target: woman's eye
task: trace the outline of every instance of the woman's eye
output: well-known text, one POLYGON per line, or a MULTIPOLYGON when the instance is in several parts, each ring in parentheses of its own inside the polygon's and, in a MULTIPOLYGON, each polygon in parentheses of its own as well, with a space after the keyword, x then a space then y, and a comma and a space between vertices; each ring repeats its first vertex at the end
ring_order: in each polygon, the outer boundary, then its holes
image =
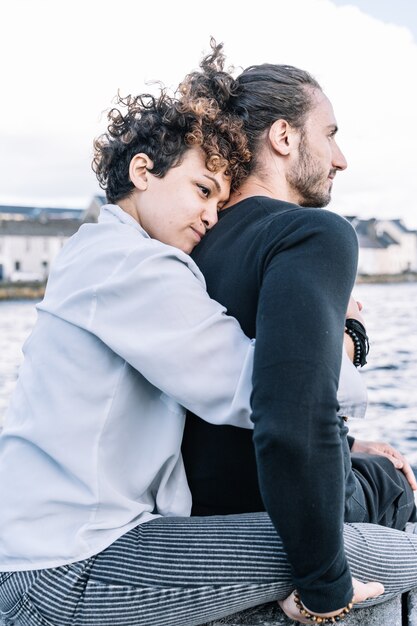
POLYGON ((197 186, 198 186, 202 193, 205 197, 209 197, 210 193, 210 189, 209 189, 203 185, 198 184, 197 186))

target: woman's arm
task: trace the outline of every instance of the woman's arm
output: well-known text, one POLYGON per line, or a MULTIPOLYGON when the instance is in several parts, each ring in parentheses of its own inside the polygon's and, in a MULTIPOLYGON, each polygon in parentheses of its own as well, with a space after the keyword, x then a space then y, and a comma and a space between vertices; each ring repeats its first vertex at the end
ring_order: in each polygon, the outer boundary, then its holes
POLYGON ((367 389, 363 377, 350 359, 345 349, 342 351, 342 361, 337 396, 339 406, 338 415, 348 418, 364 418, 367 406, 367 389))
POLYGON ((167 396, 212 423, 252 428, 250 401, 254 345, 244 334, 236 320, 226 314, 225 308, 208 296, 203 278, 194 262, 186 255, 162 244, 149 245, 145 255, 143 250, 133 250, 110 276, 96 287, 94 315, 91 320, 90 330, 167 396))
MULTIPOLYGON (((363 307, 361 303, 355 300, 351 294, 349 301, 348 308, 346 314, 346 319, 355 319, 362 323, 365 327, 365 323, 361 312, 363 307)), ((346 333, 344 333, 344 346, 347 353, 352 363, 354 359, 354 344, 352 338, 346 333)))

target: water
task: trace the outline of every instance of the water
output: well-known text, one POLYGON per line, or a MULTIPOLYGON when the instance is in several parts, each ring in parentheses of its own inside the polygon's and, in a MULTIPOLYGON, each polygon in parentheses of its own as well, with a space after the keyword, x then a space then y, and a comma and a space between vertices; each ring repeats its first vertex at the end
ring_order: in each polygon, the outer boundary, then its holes
POLYGON ((367 364, 362 370, 368 389, 368 406, 366 420, 351 420, 350 425, 351 434, 366 439, 388 441, 406 454, 413 466, 417 468, 417 283, 383 285, 358 285, 354 291, 354 296, 364 304, 364 315, 371 344, 371 348, 367 364))
MULTIPOLYGON (((364 314, 371 343, 371 351, 368 358, 368 364, 361 370, 368 388, 369 403, 366 420, 351 420, 349 424, 352 435, 365 439, 389 441, 407 455, 413 466, 417 468, 417 319, 416 311, 417 298, 417 283, 381 285, 356 285, 354 296, 364 304, 364 314)), ((31 302, 0 302, 0 348, 2 357, 0 363, 0 425, 13 388, 22 358, 21 348, 36 319, 35 303, 31 302)))
POLYGON ((21 349, 25 339, 29 334, 36 319, 35 303, 31 301, 2 301, 0 304, 0 352, 1 356, 0 363, 0 426, 1 426, 10 395, 14 387, 18 372, 19 366, 22 361, 23 357, 21 349))

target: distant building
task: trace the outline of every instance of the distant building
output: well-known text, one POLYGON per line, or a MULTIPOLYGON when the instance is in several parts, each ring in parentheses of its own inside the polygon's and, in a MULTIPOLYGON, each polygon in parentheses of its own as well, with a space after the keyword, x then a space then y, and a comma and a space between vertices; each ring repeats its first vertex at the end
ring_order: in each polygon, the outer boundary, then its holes
MULTIPOLYGON (((95 194, 85 210, 42 207, 0 205, 0 281, 14 282, 19 281, 45 280, 48 276, 51 263, 67 239, 76 232, 82 223, 96 222, 101 208, 106 202, 104 194, 95 194)), ((358 275, 399 274, 410 271, 417 272, 417 231, 409 230, 400 219, 391 220, 363 219, 356 216, 346 216, 357 232, 359 243, 358 275)))
POLYGON ((401 220, 377 220, 376 218, 366 219, 351 216, 346 218, 351 222, 357 233, 359 242, 358 275, 399 274, 410 271, 417 271, 417 232, 408 229, 401 220))
POLYGON ((36 207, 16 207, 0 205, 0 281, 14 282, 21 281, 42 281, 46 279, 49 273, 50 265, 66 240, 77 231, 82 221, 83 212, 79 210, 63 209, 40 209, 36 207))
POLYGON ((18 206, 9 205, 0 205, 0 221, 9 220, 21 221, 25 220, 45 222, 51 219, 63 220, 70 219, 74 219, 78 220, 83 215, 83 211, 79 209, 45 207, 18 206))
POLYGON ((97 222, 101 207, 106 203, 106 197, 102 194, 97 194, 93 196, 91 201, 83 215, 83 222, 97 222))
POLYGON ((401 266, 404 268, 403 271, 417 271, 417 231, 408 229, 400 219, 395 219, 391 220, 381 220, 378 224, 378 228, 394 238, 399 243, 401 250, 401 266))

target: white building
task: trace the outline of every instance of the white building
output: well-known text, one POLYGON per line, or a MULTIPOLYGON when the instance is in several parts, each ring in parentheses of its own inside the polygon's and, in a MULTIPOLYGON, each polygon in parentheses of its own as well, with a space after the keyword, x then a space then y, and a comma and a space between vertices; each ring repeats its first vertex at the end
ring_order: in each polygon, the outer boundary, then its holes
POLYGON ((41 210, 30 207, 0 207, 0 281, 8 282, 23 281, 42 281, 46 279, 52 262, 66 240, 77 231, 81 223, 81 211, 68 211, 57 217, 58 208, 50 210, 46 209, 41 210), (74 214, 78 216, 78 220, 74 218, 74 214))
POLYGON ((417 232, 413 230, 409 230, 399 218, 395 220, 382 220, 378 222, 377 229, 378 230, 386 233, 399 243, 401 250, 401 264, 404 269, 403 271, 417 271, 417 232))
POLYGON ((394 275, 417 270, 417 232, 408 230, 401 220, 386 220, 380 221, 375 218, 365 220, 355 217, 347 217, 357 232, 359 243, 358 275, 379 275, 383 274, 394 275))
MULTIPOLYGON (((12 206, 0 206, 0 281, 8 282, 37 280, 42 281, 46 279, 52 262, 66 240, 76 232, 82 223, 96 221, 100 210, 105 201, 104 195, 96 194, 85 210, 12 206)), ((378 220, 374 218, 365 220, 357 217, 347 217, 357 232, 359 243, 358 275, 401 274, 409 271, 417 272, 417 232, 408 229, 401 220, 378 220)))
POLYGON ((84 212, 82 217, 83 221, 88 223, 91 222, 97 222, 98 217, 102 206, 106 203, 106 199, 105 195, 101 194, 97 194, 93 196, 93 197, 90 203, 87 208, 84 212))

